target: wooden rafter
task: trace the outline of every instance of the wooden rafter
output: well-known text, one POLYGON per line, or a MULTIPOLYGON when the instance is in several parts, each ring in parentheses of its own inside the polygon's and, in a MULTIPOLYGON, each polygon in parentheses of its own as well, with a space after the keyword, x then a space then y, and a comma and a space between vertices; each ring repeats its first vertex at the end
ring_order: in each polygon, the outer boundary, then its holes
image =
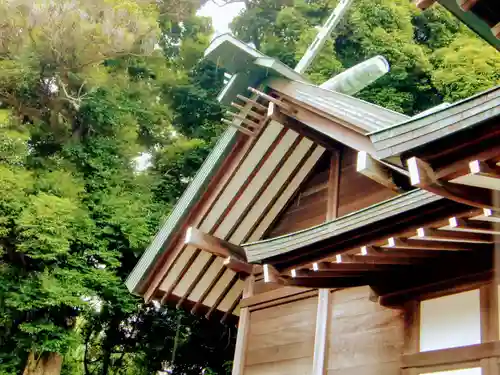
POLYGON ((244 116, 240 114, 235 113, 230 111, 226 111, 226 114, 234 119, 238 119, 239 120, 243 123, 255 129, 260 128, 261 126, 259 123, 244 116))
POLYGON ((451 180, 451 182, 464 185, 492 190, 500 190, 500 168, 496 166, 490 166, 483 161, 475 160, 469 163, 469 173, 451 180))
POLYGON ((248 112, 244 106, 243 106, 234 102, 232 102, 231 105, 232 106, 240 111, 247 111, 247 114, 247 115, 252 117, 258 120, 262 120, 266 117, 265 116, 258 112, 253 110, 248 110, 248 112))
POLYGON ((469 219, 472 220, 485 221, 487 222, 500 223, 500 212, 491 210, 492 209, 483 209, 482 214, 480 215, 474 216, 469 219))
POLYGON ((371 278, 363 277, 340 277, 336 278, 318 277, 300 277, 282 276, 283 285, 310 288, 326 289, 339 288, 353 287, 366 285, 370 284, 371 278))
POLYGON ((240 273, 246 275, 251 275, 253 272, 253 265, 243 261, 240 259, 234 256, 229 256, 224 260, 223 264, 228 268, 234 271, 235 272, 240 273))
POLYGON ((463 219, 455 217, 449 218, 449 225, 443 228, 448 230, 460 232, 473 233, 491 235, 500 235, 500 228, 495 228, 495 226, 490 223, 481 223, 477 222, 467 221, 463 219))
MULTIPOLYGON (((461 233, 450 231, 448 226, 439 228, 441 230, 437 230, 428 228, 417 228, 417 235, 413 238, 421 240, 430 241, 454 242, 459 244, 461 243, 480 244, 484 244, 491 243, 492 241, 491 237, 486 235, 471 233, 461 233)), ((464 245, 465 247, 470 246, 468 245, 464 245)))
POLYGON ((472 186, 466 186, 438 179, 434 171, 431 166, 422 160, 412 156, 407 162, 410 174, 410 179, 412 185, 452 200, 475 207, 495 209, 493 202, 491 193, 488 189, 472 186))
POLYGON ((244 261, 246 261, 245 253, 243 248, 224 240, 203 232, 198 229, 193 227, 189 227, 186 232, 185 241, 184 241, 186 245, 190 245, 218 256, 226 258, 232 256, 244 261))
POLYGON ((292 106, 290 104, 286 103, 279 99, 275 98, 256 89, 249 86, 248 90, 255 94, 259 96, 263 99, 271 103, 272 103, 286 111, 290 111, 293 112, 292 106))
POLYGON ((237 97, 237 98, 245 103, 250 104, 258 110, 265 111, 268 109, 263 105, 252 99, 246 97, 242 95, 238 94, 237 97))
POLYGON ((422 250, 417 252, 412 250, 407 251, 403 249, 383 249, 378 247, 372 246, 361 246, 359 254, 363 255, 371 256, 379 258, 387 258, 385 257, 394 258, 423 258, 436 257, 436 251, 428 251, 422 250))
POLYGON ((386 187, 396 192, 402 192, 402 188, 401 190, 394 181, 391 170, 385 165, 375 159, 365 151, 360 151, 357 155, 356 171, 361 174, 386 187))
POLYGON ((391 237, 386 244, 382 246, 383 248, 394 249, 417 250, 451 251, 466 250, 470 249, 470 245, 457 243, 453 243, 433 241, 428 241, 412 239, 404 239, 391 237))

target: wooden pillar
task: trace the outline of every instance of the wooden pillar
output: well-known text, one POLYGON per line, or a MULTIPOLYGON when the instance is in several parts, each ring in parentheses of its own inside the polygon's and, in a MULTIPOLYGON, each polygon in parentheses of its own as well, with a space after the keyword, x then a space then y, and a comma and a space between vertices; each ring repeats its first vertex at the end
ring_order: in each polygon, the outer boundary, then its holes
POLYGON ((498 341, 499 339, 499 327, 498 294, 497 284, 493 282, 480 288, 480 305, 481 337, 481 342, 498 341))
MULTIPOLYGON (((319 289, 318 294, 318 301, 316 323, 315 337, 313 358, 312 375, 325 375, 327 371, 328 343, 328 338, 331 307, 331 291, 328 289, 319 289)), ((327 221, 335 219, 338 214, 338 199, 340 175, 340 151, 333 151, 331 155, 328 184, 328 200, 326 218, 327 221)))
MULTIPOLYGON (((249 307, 242 307, 240 310, 238 329, 233 362, 232 375, 243 375, 244 371, 246 352, 247 352, 248 336, 250 325, 250 312, 249 307)), ((255 280, 255 276, 251 275, 245 280, 245 287, 243 293, 243 298, 247 298, 253 295, 253 291, 255 280)))
POLYGON ((316 325, 313 361, 313 366, 312 375, 325 375, 327 369, 328 339, 330 316, 331 306, 330 308, 331 294, 329 289, 319 289, 316 325))

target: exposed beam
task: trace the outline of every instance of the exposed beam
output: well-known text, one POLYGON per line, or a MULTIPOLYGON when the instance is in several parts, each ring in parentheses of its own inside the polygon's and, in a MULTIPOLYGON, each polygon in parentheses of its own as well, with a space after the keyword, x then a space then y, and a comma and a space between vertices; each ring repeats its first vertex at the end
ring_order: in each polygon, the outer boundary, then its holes
POLYGON ((460 8, 465 12, 466 12, 470 11, 473 6, 480 0, 457 0, 457 2, 460 8))
POLYGON ((467 250, 470 249, 470 245, 456 243, 452 243, 432 241, 428 241, 409 239, 401 239, 392 237, 388 239, 387 244, 382 246, 382 247, 390 249, 394 249, 417 250, 415 251, 422 250, 449 251, 467 250))
POLYGON ((395 183, 393 179, 391 170, 385 165, 375 159, 365 151, 359 151, 357 155, 357 163, 356 168, 357 172, 388 188, 394 191, 399 192, 403 192, 395 183))
POLYGON ((490 222, 495 223, 500 223, 500 212, 491 210, 492 209, 483 209, 483 211, 481 215, 475 216, 470 218, 470 220, 474 220, 490 222))
POLYGON ((283 281, 285 285, 289 286, 293 286, 309 288, 318 288, 322 289, 354 287, 358 286, 369 285, 373 278, 359 277, 342 277, 336 278, 314 277, 299 277, 293 278, 289 276, 283 276, 283 281))
POLYGON ((407 160, 407 164, 409 169, 411 185, 421 188, 430 192, 461 203, 476 207, 495 209, 492 198, 491 191, 483 188, 461 185, 437 179, 436 175, 431 166, 422 160, 414 157, 407 160))
POLYGON ((460 218, 454 217, 449 218, 449 225, 442 228, 452 231, 471 233, 491 235, 500 235, 500 228, 494 228, 491 224, 487 223, 470 222, 460 218))
POLYGON ((498 39, 500 39, 500 22, 495 25, 496 26, 491 27, 491 31, 494 36, 498 39))
POLYGON ((251 275, 253 272, 253 265, 249 264, 250 263, 245 262, 238 258, 233 256, 229 256, 224 260, 223 264, 228 268, 234 271, 235 272, 240 273, 246 275, 251 275))
POLYGON ((461 184, 474 187, 487 189, 499 191, 500 189, 500 168, 496 167, 491 167, 483 161, 475 160, 469 163, 469 173, 465 175, 456 178, 450 181, 457 184, 461 184))
POLYGON ((229 111, 226 111, 226 114, 234 119, 238 119, 239 120, 243 123, 254 128, 255 129, 262 127, 261 126, 258 122, 251 120, 245 116, 229 111))
POLYGON ((279 272, 272 265, 268 264, 264 264, 263 267, 264 282, 267 283, 283 284, 282 278, 279 272))
POLYGON ((411 238, 428 241, 457 242, 452 246, 460 246, 461 244, 465 247, 470 247, 470 245, 466 245, 463 243, 478 244, 483 244, 492 243, 491 237, 486 235, 470 233, 461 233, 457 232, 449 231, 450 227, 443 227, 439 229, 441 230, 436 230, 428 228, 418 228, 416 236, 411 238))
POLYGON ((257 95, 261 97, 269 102, 273 103, 283 109, 287 111, 292 111, 293 113, 293 109, 291 105, 282 101, 282 100, 275 98, 256 89, 248 86, 248 90, 257 95))
POLYGON ((389 253, 385 256, 361 255, 344 255, 345 262, 348 262, 364 264, 379 264, 408 265, 420 262, 417 257, 417 259, 413 259, 407 256, 405 257, 391 257, 389 253))
POLYGON ((251 110, 249 110, 243 106, 234 102, 232 102, 231 105, 232 106, 237 109, 258 120, 262 120, 266 117, 265 116, 255 111, 251 110))
POLYGON ((325 265, 325 267, 317 271, 311 270, 300 270, 300 272, 304 271, 304 274, 311 275, 318 277, 328 277, 322 275, 333 274, 336 272, 364 272, 381 271, 394 270, 396 266, 389 264, 361 263, 351 263, 344 262, 340 263, 321 263, 325 265))
POLYGON ((250 136, 254 136, 254 132, 240 125, 234 123, 234 122, 224 118, 222 118, 221 121, 226 124, 235 128, 239 131, 245 134, 250 136))
POLYGON ((360 253, 375 257, 403 258, 423 258, 436 257, 436 251, 428 251, 422 250, 417 252, 412 250, 408 251, 399 249, 384 249, 373 246, 363 246, 360 253))
POLYGON ((238 94, 237 97, 240 100, 248 104, 252 104, 255 108, 262 111, 266 111, 267 109, 265 106, 252 99, 246 97, 242 95, 238 94))
POLYGON ((186 232, 185 241, 184 241, 186 245, 190 245, 218 256, 226 258, 231 256, 243 261, 246 261, 246 256, 243 248, 224 240, 203 232, 198 229, 193 227, 189 227, 186 232))
POLYGON ((436 1, 437 0, 415 0, 415 4, 419 9, 424 10, 428 8, 433 5, 436 1))

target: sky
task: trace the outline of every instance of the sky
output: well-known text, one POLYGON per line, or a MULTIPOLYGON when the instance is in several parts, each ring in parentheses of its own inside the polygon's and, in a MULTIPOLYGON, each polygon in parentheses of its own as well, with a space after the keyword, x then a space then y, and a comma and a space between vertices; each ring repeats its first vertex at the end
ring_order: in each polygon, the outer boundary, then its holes
POLYGON ((242 2, 231 3, 227 5, 222 6, 218 6, 215 2, 219 3, 223 3, 224 0, 210 0, 196 13, 201 16, 211 17, 215 31, 215 36, 225 33, 230 32, 229 25, 233 18, 238 15, 239 12, 244 9, 244 3, 242 2))

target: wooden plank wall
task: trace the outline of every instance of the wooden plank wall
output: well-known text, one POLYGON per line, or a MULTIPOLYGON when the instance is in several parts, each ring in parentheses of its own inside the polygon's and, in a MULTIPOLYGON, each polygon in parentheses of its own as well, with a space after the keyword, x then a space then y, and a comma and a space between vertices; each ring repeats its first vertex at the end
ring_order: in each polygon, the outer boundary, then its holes
POLYGON ((244 375, 307 375, 311 374, 314 345, 315 326, 317 306, 317 297, 308 298, 251 312, 244 375))
POLYGON ((356 169, 357 151, 346 147, 342 153, 341 162, 340 182, 339 187, 339 198, 338 217, 342 216, 388 199, 398 194, 357 172, 356 169))
MULTIPOLYGON (((327 214, 329 201, 329 182, 330 170, 334 165, 331 161, 332 154, 328 151, 318 163, 309 178, 299 190, 295 197, 280 215, 278 219, 268 232, 265 238, 271 238, 309 228, 327 221, 327 214)), ((391 190, 358 173, 356 167, 357 151, 346 147, 340 152, 340 169, 339 186, 330 191, 337 195, 338 206, 334 216, 339 217, 393 197, 397 194, 391 190)))
POLYGON ((331 154, 326 152, 315 167, 308 179, 300 189, 295 197, 281 214, 279 218, 268 233, 266 237, 270 238, 304 229, 320 224, 326 220, 328 196, 328 188, 329 170, 331 154))
POLYGON ((389 309, 369 300, 370 287, 360 287, 334 291, 332 296, 330 329, 329 336, 327 371, 327 375, 399 375, 401 371, 400 359, 403 352, 404 332, 404 311, 395 309, 389 309))

